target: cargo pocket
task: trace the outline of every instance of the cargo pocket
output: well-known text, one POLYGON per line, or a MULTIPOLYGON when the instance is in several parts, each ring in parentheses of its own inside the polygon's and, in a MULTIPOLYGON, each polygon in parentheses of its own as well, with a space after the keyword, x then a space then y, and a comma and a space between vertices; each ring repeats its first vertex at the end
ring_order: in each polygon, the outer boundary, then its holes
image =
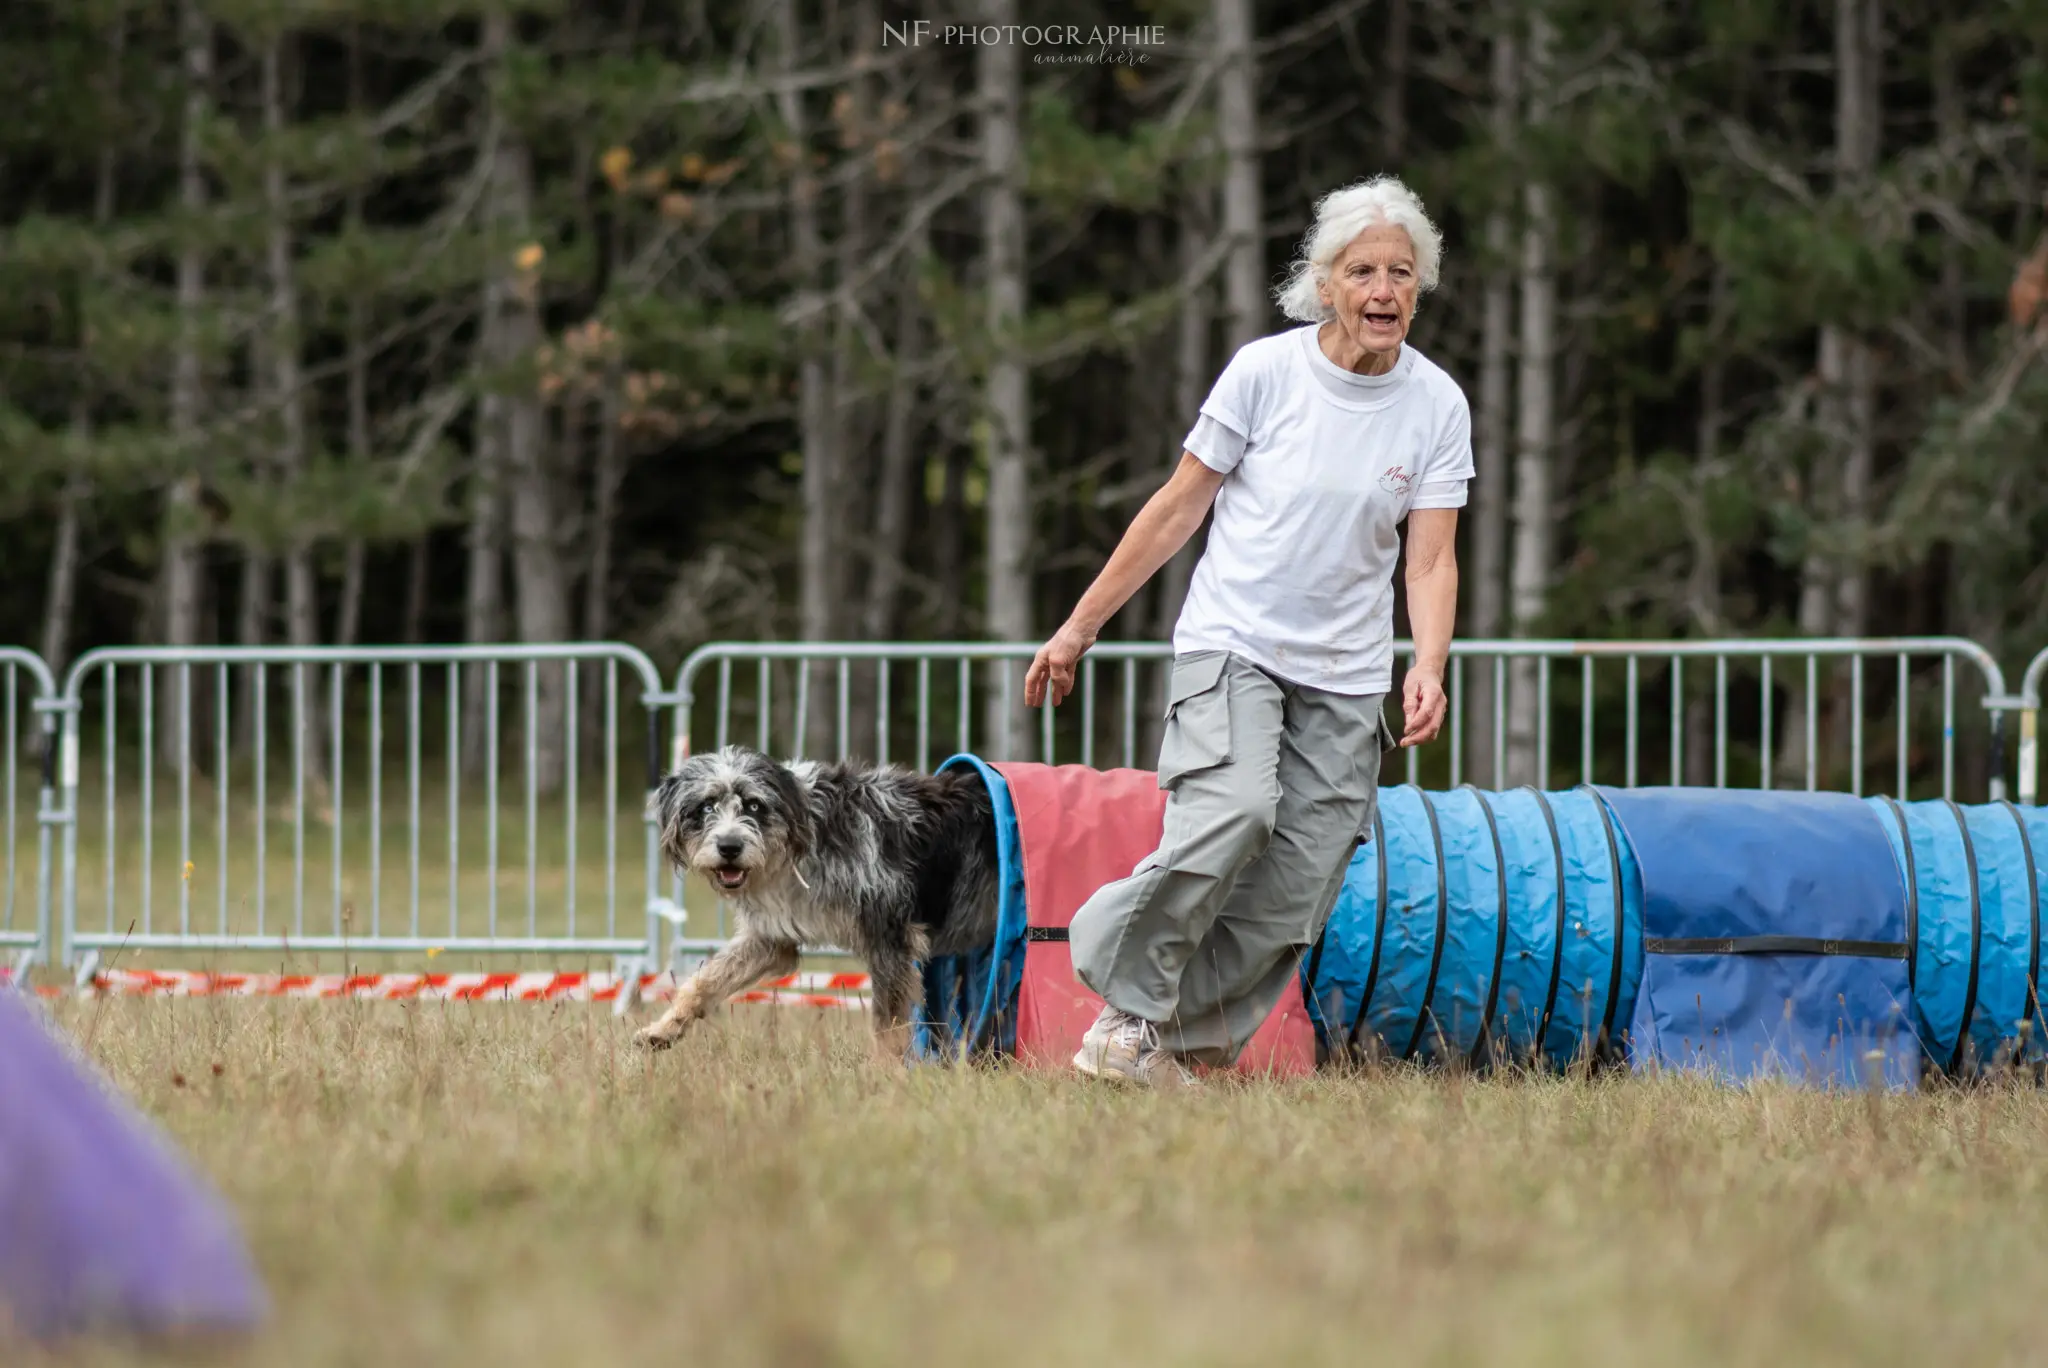
POLYGON ((1231 732, 1227 683, 1224 676, 1228 655, 1221 651, 1203 651, 1175 658, 1171 668, 1165 724, 1158 765, 1159 786, 1170 791, 1184 776, 1225 763, 1230 759, 1231 732))

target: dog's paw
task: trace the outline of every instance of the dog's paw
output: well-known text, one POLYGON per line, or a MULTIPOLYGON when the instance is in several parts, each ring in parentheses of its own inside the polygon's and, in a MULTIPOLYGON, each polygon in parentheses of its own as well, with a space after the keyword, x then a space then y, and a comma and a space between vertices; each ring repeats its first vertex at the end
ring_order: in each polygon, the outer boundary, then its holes
POLYGON ((651 1025, 636 1032, 633 1037, 633 1043, 641 1049, 651 1052, 664 1050, 674 1045, 682 1037, 685 1028, 681 1022, 668 1022, 651 1025))

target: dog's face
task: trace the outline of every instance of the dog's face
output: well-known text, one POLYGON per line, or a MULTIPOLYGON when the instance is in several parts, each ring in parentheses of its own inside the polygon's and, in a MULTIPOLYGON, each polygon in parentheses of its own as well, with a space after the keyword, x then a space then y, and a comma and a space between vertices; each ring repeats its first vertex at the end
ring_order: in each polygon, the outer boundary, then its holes
POLYGON ((676 870, 700 872, 720 893, 738 894, 785 871, 801 857, 808 844, 809 826, 802 787, 790 770, 748 747, 732 747, 692 758, 663 780, 653 798, 661 848, 676 870))

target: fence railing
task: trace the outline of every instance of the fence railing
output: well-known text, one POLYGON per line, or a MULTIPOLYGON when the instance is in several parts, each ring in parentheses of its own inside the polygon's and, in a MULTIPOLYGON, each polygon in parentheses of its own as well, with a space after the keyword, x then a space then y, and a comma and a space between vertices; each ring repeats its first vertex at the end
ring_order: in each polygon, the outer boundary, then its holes
MULTIPOLYGON (((663 871, 645 796, 661 769, 696 749, 741 741, 784 756, 863 757, 928 769, 950 754, 1146 768, 1155 755, 1171 647, 1164 643, 1099 642, 1084 659, 1070 700, 1032 715, 1023 707, 1022 674, 1038 643, 725 643, 701 647, 679 667, 671 690, 644 652, 613 643, 345 648, 105 648, 80 657, 59 683, 31 652, 0 647, 0 863, 0 952, 17 967, 58 961, 86 973, 115 948, 217 955, 328 954, 608 955, 619 969, 658 962, 667 922, 671 953, 707 950, 724 938, 728 910, 708 901, 716 927, 685 912, 683 881, 663 871)), ((1671 642, 1459 641, 1452 649, 1447 727, 1436 746, 1405 752, 1389 779, 1431 785, 1693 784, 2004 797, 2006 711, 2019 711, 2018 799, 2036 801, 2037 719, 2048 650, 2032 659, 2014 696, 1990 652, 1965 638, 1671 642)))
MULTIPOLYGON (((1991 653, 1965 638, 1931 637, 1874 640, 1644 641, 1459 641, 1452 646, 1443 745, 1405 754, 1406 782, 1667 783, 1886 791, 1904 799, 1915 784, 1955 793, 1960 719, 1967 708, 1982 730, 1991 796, 2003 792, 2003 674, 1991 653)), ((704 645, 677 673, 675 751, 742 740, 761 749, 831 758, 907 759, 924 769, 938 746, 965 751, 980 741, 990 758, 1144 765, 1149 757, 1139 729, 1159 716, 1170 647, 1163 643, 1099 642, 1082 660, 1073 697, 1060 709, 1043 708, 1030 729, 1036 755, 1013 753, 1019 728, 989 725, 1014 714, 1035 643, 729 643, 704 645)), ((1399 642, 1396 658, 1412 663, 1412 643, 1399 642)))
POLYGON ((397 648, 108 648, 83 655, 66 674, 62 691, 63 959, 87 972, 98 954, 114 949, 218 952, 576 954, 645 959, 658 941, 659 859, 644 803, 660 762, 661 677, 640 650, 604 642, 554 645, 397 648), (642 896, 636 900, 621 879, 621 784, 630 783, 628 821, 641 827, 642 896), (627 711, 641 711, 644 743, 632 742, 627 711))
POLYGON ((2039 790, 2038 721, 2041 704, 2041 686, 2048 673, 2048 648, 2044 648, 2029 661, 2023 672, 2018 696, 2020 721, 2017 754, 2017 790, 2019 803, 2029 805, 2036 803, 2039 790))
POLYGON ((53 829, 59 814, 54 786, 58 716, 55 685, 48 667, 36 654, 18 648, 0 647, 0 760, 4 760, 4 792, 0 792, 0 904, 0 952, 18 972, 47 957, 51 941, 53 829), (24 739, 31 740, 36 763, 33 808, 24 799, 24 739), (33 838, 24 837, 31 822, 33 838), (32 838, 33 859, 27 852, 32 838))

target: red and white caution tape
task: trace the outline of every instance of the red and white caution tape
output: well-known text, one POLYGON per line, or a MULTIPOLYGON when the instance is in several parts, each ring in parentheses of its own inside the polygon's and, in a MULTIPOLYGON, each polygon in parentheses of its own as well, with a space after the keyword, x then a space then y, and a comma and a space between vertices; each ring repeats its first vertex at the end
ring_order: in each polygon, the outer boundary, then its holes
MULTIPOLYGON (((216 973, 186 970, 107 969, 96 974, 84 993, 110 996, 241 997, 398 1000, 507 1001, 615 1001, 622 983, 607 973, 407 973, 290 975, 216 973)), ((765 981, 755 989, 736 995, 731 1001, 863 1010, 870 977, 863 973, 802 972, 765 981)), ((641 975, 638 991, 647 999, 666 999, 675 991, 672 974, 641 975)), ((55 996, 66 990, 52 986, 39 991, 55 996)))

